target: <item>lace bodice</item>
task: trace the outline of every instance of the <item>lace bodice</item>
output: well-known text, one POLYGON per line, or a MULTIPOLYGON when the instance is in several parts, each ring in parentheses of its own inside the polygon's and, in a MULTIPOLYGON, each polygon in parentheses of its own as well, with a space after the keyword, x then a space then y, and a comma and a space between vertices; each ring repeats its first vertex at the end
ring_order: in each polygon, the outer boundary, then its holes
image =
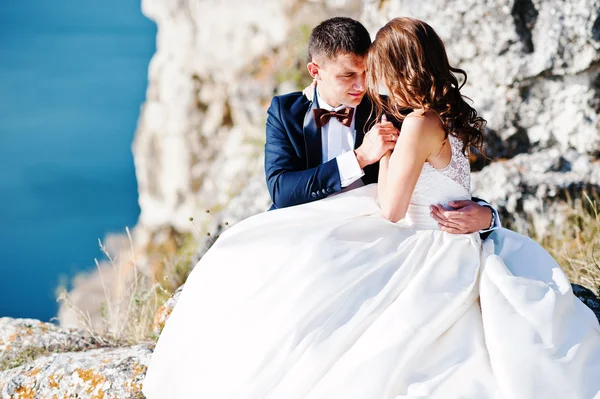
POLYGON ((462 151, 462 140, 449 134, 448 138, 451 146, 451 159, 448 165, 442 169, 436 169, 427 162, 424 165, 411 198, 410 203, 416 205, 428 205, 440 203, 445 204, 449 201, 461 199, 470 199, 470 167, 468 159, 462 151))

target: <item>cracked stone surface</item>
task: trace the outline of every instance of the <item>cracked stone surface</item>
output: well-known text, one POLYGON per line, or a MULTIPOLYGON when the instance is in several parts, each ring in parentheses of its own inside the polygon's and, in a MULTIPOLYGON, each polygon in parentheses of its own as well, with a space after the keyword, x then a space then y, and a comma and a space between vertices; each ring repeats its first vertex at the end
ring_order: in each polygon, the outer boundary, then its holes
POLYGON ((131 347, 119 348, 108 348, 96 349, 80 352, 57 353, 38 358, 31 362, 19 367, 0 372, 0 399, 66 398, 95 399, 124 399, 143 398, 141 391, 141 386, 151 355, 152 346, 145 344, 131 347))

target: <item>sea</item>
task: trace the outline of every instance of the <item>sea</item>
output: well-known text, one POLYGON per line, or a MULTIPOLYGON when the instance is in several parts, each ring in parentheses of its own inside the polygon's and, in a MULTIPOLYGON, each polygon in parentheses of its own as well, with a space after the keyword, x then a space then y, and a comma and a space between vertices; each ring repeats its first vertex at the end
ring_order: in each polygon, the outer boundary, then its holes
POLYGON ((57 314, 56 290, 60 285, 68 284, 75 275, 95 268, 94 258, 103 258, 97 241, 112 233, 124 233, 126 226, 133 227, 139 216, 137 190, 131 146, 148 81, 148 64, 155 50, 156 25, 142 14, 140 0, 0 0, 0 317, 34 318, 48 321, 57 314))

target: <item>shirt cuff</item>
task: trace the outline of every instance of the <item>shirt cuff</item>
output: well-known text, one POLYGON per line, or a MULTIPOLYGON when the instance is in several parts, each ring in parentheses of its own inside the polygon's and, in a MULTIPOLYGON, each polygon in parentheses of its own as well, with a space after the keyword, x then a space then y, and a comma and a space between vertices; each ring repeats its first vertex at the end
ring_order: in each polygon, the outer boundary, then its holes
POLYGON ((355 154, 354 151, 349 151, 336 157, 340 177, 341 185, 342 187, 346 187, 359 179, 364 176, 364 171, 361 169, 355 154))
POLYGON ((484 201, 478 201, 477 203, 482 206, 485 206, 491 209, 493 213, 494 217, 494 223, 492 227, 487 229, 484 229, 479 231, 480 233, 484 233, 492 231, 498 229, 502 227, 501 224, 499 216, 497 210, 488 203, 484 201))

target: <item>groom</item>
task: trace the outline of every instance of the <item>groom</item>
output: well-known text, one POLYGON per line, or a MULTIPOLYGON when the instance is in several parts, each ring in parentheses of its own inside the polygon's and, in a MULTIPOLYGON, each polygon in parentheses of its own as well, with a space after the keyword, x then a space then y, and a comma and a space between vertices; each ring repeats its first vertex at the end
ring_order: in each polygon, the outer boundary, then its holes
MULTIPOLYGON (((265 151, 265 170, 268 188, 273 204, 271 210, 314 201, 335 193, 377 182, 379 161, 386 152, 394 148, 399 132, 394 123, 385 121, 376 124, 371 115, 372 105, 365 93, 365 57, 371 44, 369 33, 360 22, 348 18, 336 17, 322 22, 312 32, 309 39, 308 50, 310 61, 307 67, 316 84, 312 102, 299 92, 274 97, 268 111, 265 151), (365 129, 371 126, 370 130, 365 135, 365 129)), ((497 212, 488 204, 474 197, 472 201, 459 201, 450 204, 456 209, 448 211, 440 206, 432 206, 432 216, 439 224, 442 230, 452 233, 488 232, 500 226, 497 212)))

